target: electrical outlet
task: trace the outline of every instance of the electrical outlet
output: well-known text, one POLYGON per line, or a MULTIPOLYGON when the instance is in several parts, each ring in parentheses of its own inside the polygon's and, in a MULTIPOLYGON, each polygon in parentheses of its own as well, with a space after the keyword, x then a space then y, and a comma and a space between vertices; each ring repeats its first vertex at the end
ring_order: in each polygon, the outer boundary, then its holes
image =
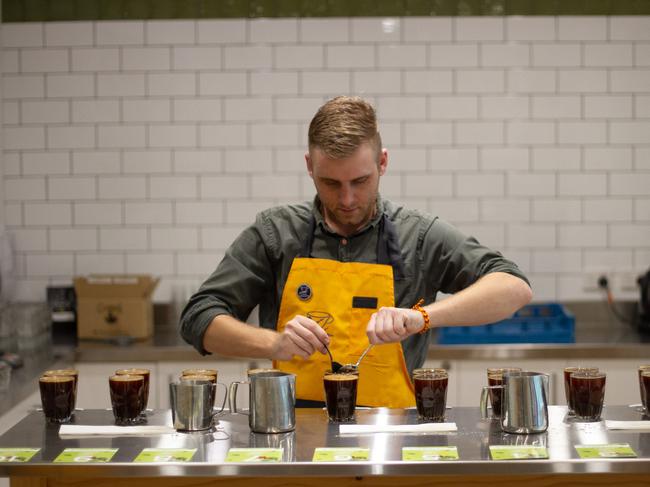
POLYGON ((583 291, 588 292, 597 292, 601 290, 599 283, 600 278, 604 276, 611 282, 611 273, 609 269, 603 269, 601 270, 592 270, 583 274, 583 291))

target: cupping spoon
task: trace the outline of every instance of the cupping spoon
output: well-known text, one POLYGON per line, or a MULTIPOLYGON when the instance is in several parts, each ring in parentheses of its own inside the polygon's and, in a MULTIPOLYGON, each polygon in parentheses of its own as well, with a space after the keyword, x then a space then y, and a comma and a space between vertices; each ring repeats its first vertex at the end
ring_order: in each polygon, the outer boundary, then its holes
POLYGON ((356 372, 360 364, 363 359, 373 346, 371 343, 364 351, 359 358, 355 364, 347 364, 340 366, 338 372, 341 373, 346 372, 344 373, 356 372))
POLYGON ((338 373, 343 366, 339 363, 333 360, 333 358, 328 346, 324 345, 329 356, 330 357, 331 367, 332 372, 337 373, 338 373))

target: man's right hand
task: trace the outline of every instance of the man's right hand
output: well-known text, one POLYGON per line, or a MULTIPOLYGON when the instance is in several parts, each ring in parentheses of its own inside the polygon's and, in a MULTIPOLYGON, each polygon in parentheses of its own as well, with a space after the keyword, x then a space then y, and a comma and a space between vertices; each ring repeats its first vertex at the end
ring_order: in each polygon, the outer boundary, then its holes
POLYGON ((316 350, 323 354, 327 354, 326 345, 329 345, 329 337, 325 331, 314 321, 304 316, 296 315, 294 318, 287 322, 283 331, 277 334, 277 337, 272 349, 272 354, 271 358, 274 360, 287 361, 292 359, 296 355, 306 359, 310 357, 316 350))

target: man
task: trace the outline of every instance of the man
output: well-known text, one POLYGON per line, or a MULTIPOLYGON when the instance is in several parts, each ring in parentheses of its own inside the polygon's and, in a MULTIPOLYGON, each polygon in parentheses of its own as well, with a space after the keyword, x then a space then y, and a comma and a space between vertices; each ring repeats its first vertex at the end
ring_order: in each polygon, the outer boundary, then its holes
POLYGON ((430 327, 484 324, 504 319, 531 300, 532 292, 518 266, 437 218, 382 200, 377 189, 388 164, 388 152, 382 146, 374 108, 360 98, 336 97, 322 106, 309 124, 307 170, 315 185, 317 195, 312 203, 281 206, 259 213, 254 224, 243 231, 230 247, 221 263, 188 303, 181 317, 181 335, 202 354, 213 353, 234 356, 272 359, 280 369, 296 373, 299 406, 323 400, 322 374, 330 367, 330 357, 343 364, 355 362, 369 343, 375 345, 361 362, 357 403, 372 406, 405 407, 415 404, 409 372, 423 364, 430 338, 430 327), (243 323, 251 311, 259 303, 260 328, 243 323), (452 295, 445 300, 435 301, 438 291, 452 295))

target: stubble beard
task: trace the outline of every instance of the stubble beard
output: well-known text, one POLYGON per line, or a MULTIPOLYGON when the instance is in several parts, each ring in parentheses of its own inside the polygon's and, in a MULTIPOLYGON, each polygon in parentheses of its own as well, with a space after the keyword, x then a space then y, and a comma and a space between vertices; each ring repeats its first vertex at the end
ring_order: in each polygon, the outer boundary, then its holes
POLYGON ((376 213, 377 196, 376 194, 367 207, 362 210, 355 212, 351 215, 347 215, 341 212, 333 212, 326 209, 326 219, 330 221, 330 227, 332 224, 339 229, 344 231, 348 235, 354 234, 372 220, 376 213))

